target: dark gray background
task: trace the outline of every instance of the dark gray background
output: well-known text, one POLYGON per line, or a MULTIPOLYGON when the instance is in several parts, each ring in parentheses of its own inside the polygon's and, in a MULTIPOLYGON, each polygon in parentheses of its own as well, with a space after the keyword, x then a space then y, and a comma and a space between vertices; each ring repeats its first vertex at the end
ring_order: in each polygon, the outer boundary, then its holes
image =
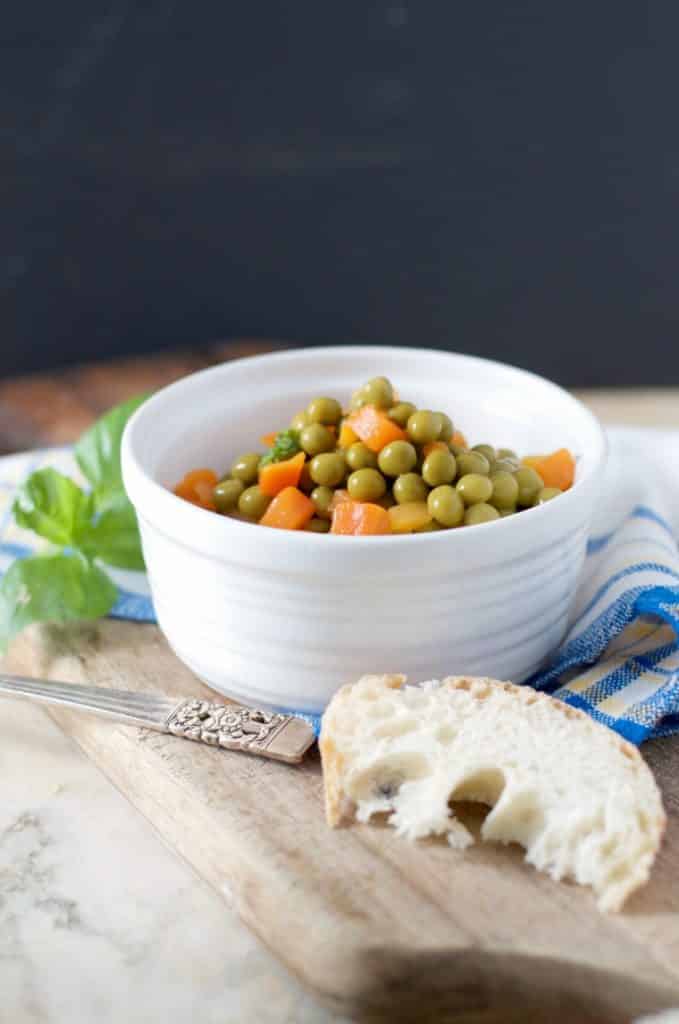
POLYGON ((679 145, 677 124, 679 7, 675 2, 521 3, 372 3, 367 0, 222 3, 25 0, 4 6, 0 60, 1 253, 0 374, 242 335, 278 337, 302 343, 371 341, 439 346, 495 356, 538 369, 567 384, 679 383, 679 145))

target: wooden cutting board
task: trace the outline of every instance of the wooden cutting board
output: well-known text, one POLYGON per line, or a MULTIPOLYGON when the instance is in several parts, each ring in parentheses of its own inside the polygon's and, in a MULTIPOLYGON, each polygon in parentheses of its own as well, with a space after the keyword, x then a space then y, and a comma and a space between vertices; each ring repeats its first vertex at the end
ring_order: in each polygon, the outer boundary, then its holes
MULTIPOLYGON (((108 722, 57 708, 48 712, 159 831, 241 916, 281 960, 326 1002, 359 1021, 551 1022, 604 1024, 630 1021, 642 1012, 679 1004, 679 738, 649 744, 643 749, 662 787, 669 816, 668 832, 649 886, 631 899, 623 915, 605 917, 597 911, 591 894, 574 886, 554 883, 524 864, 519 848, 478 844, 462 854, 437 841, 409 844, 386 827, 358 826, 333 832, 324 824, 320 763, 315 750, 301 767, 290 767, 108 722)), ((182 696, 210 694, 171 653, 156 627, 109 621, 94 626, 32 629, 14 645, 7 666, 16 673, 182 696)), ((478 827, 481 819, 478 807, 465 820, 478 827)))

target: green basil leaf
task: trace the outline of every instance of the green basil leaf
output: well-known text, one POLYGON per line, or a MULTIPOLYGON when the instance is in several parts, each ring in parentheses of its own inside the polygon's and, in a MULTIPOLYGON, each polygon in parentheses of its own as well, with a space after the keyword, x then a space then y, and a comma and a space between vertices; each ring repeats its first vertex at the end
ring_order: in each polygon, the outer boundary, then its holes
POLYGON ((143 558, 137 520, 134 508, 122 495, 117 503, 112 503, 94 519, 79 539, 79 546, 90 558, 97 558, 110 565, 125 569, 144 570, 145 566, 143 558))
POLYGON ((149 395, 145 394, 130 399, 111 409, 81 436, 74 449, 78 466, 93 488, 95 508, 101 510, 114 500, 118 493, 124 493, 121 470, 120 445, 123 432, 128 420, 149 395))
POLYGON ((93 619, 107 614, 117 599, 117 588, 103 571, 79 554, 34 555, 14 562, 0 580, 0 650, 4 649, 12 638, 28 625, 35 622, 49 621, 62 623, 71 620, 93 619))
POLYGON ((20 488, 14 501, 13 512, 15 520, 19 526, 29 529, 57 545, 66 546, 77 544, 79 534, 86 528, 92 513, 92 498, 84 492, 70 479, 52 468, 46 468, 33 472, 20 488))
POLYGON ((289 429, 276 435, 273 445, 260 461, 260 465, 267 465, 271 463, 288 460, 302 450, 300 442, 299 430, 289 429))

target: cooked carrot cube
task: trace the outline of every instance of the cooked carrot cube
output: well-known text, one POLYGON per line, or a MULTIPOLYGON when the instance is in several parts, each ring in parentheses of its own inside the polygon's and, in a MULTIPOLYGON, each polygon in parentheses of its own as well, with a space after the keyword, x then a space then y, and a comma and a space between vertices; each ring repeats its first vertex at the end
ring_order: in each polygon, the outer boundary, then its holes
POLYGON ((212 498, 213 489, 218 480, 217 474, 213 470, 200 468, 187 472, 183 479, 174 487, 174 493, 185 500, 209 510, 214 510, 215 508, 212 498))
POLYGON ((262 525, 281 529, 298 530, 303 529, 307 522, 313 517, 315 510, 314 503, 295 486, 287 486, 275 496, 262 517, 258 522, 262 525))
POLYGON ((523 464, 535 469, 544 482, 545 487, 560 488, 563 492, 572 486, 575 476, 575 460, 571 452, 566 449, 560 449, 548 455, 526 457, 522 460, 523 464))
POLYGON ((450 451, 449 447, 445 442, 441 441, 434 441, 424 445, 422 449, 423 456, 426 458, 432 451, 439 449, 439 450, 450 451))
POLYGON ((410 502, 393 506, 388 511, 391 528, 394 533, 402 533, 413 532, 425 526, 431 522, 432 517, 428 510, 427 502, 410 502))
POLYGON ((193 487, 186 484, 185 480, 182 480, 174 487, 173 492, 176 496, 188 501, 195 502, 196 498, 195 491, 193 487))
POLYGON ((340 428, 338 443, 341 448, 347 448, 359 440, 358 436, 349 424, 347 420, 344 420, 340 428))
POLYGON ((205 480, 201 480, 196 482, 194 489, 198 504, 202 507, 214 510, 216 507, 213 500, 213 495, 214 485, 205 480))
POLYGON ((297 487, 305 461, 305 455, 302 451, 291 458, 280 462, 269 463, 259 469, 259 488, 266 495, 274 497, 287 487, 297 487))
POLYGON ((379 452, 388 444, 397 440, 406 440, 408 436, 406 432, 388 417, 387 413, 370 405, 366 405, 353 413, 347 421, 351 429, 366 446, 375 452, 379 452))
POLYGON ((348 491, 344 489, 337 489, 334 493, 329 505, 329 511, 332 513, 339 504, 353 500, 349 496, 348 491))
POLYGON ((195 487, 196 483, 201 482, 209 483, 212 487, 216 484, 218 479, 217 475, 212 469, 201 468, 187 472, 182 482, 191 487, 195 487))
POLYGON ((358 502, 348 499, 337 504, 334 509, 331 529, 331 533, 338 535, 379 535, 391 533, 391 526, 387 510, 378 505, 370 503, 358 502))

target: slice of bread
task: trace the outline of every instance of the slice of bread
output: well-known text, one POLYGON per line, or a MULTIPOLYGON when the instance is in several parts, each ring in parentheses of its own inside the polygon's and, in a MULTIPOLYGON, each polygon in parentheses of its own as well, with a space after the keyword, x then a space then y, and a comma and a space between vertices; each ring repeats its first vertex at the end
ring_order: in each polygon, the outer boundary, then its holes
POLYGON ((526 860, 556 880, 568 877, 593 888, 603 911, 618 911, 629 894, 647 880, 664 831, 666 820, 659 791, 650 770, 636 748, 580 711, 533 689, 482 678, 455 677, 408 687, 403 676, 367 676, 337 692, 324 715, 320 739, 328 823, 333 827, 353 819, 366 823, 374 813, 389 812, 389 823, 408 839, 445 834, 453 847, 464 848, 474 840, 452 811, 450 800, 479 801, 492 807, 481 828, 482 839, 520 843, 526 850, 526 860))

